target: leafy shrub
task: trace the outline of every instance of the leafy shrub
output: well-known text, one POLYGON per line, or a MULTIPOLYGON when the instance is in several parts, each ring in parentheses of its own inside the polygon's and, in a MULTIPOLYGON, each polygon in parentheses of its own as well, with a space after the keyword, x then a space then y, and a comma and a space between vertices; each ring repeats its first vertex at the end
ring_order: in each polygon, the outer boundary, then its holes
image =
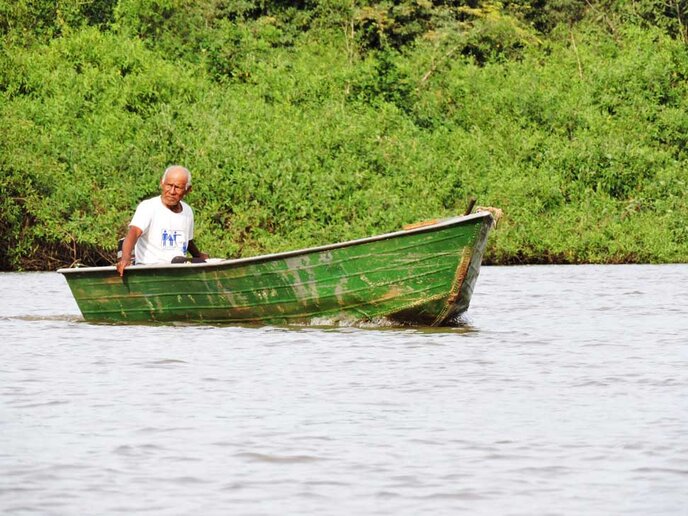
POLYGON ((365 6, 357 1, 302 2, 123 0, 117 2, 59 2, 72 10, 58 18, 54 2, 0 3, 3 49, 0 62, 0 269, 52 268, 79 260, 91 264, 108 263, 138 201, 157 194, 160 174, 171 162, 187 165, 194 173, 194 189, 188 199, 196 210, 199 246, 217 256, 244 256, 339 241, 397 229, 405 223, 461 213, 471 195, 482 205, 498 205, 507 213, 485 256, 489 263, 686 261, 688 254, 685 199, 688 131, 688 49, 675 31, 644 18, 641 25, 619 8, 596 5, 561 10, 539 21, 548 33, 535 33, 535 3, 522 0, 501 6, 484 2, 397 2, 372 4, 386 17, 374 30, 382 35, 378 45, 364 29, 365 6))

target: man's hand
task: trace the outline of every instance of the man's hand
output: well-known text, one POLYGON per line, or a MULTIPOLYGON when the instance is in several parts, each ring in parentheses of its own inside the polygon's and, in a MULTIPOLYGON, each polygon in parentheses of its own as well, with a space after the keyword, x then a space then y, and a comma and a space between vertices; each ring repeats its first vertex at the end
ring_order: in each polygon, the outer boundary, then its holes
POLYGON ((131 264, 130 260, 127 260, 123 258, 117 263, 116 268, 121 278, 122 276, 123 278, 125 268, 131 264))
POLYGON ((187 249, 193 258, 199 258, 197 259, 207 260, 209 257, 209 255, 200 251, 193 240, 190 240, 187 245, 187 249))
POLYGON ((117 262, 116 268, 120 276, 123 277, 125 268, 131 264, 131 256, 138 239, 142 235, 142 230, 136 226, 130 225, 128 233, 124 240, 122 247, 122 258, 117 262))

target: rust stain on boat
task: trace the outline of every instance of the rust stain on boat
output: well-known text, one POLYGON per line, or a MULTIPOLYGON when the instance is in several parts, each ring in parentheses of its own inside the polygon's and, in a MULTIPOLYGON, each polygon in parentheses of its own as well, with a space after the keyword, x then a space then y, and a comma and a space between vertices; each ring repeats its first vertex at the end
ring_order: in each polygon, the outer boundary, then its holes
POLYGON ((423 221, 404 225, 402 229, 406 231, 414 229, 428 226, 436 224, 439 222, 439 219, 430 219, 432 220, 423 221))
POLYGON ((383 301, 387 300, 394 299, 402 295, 402 291, 397 287, 399 286, 393 286, 384 294, 377 300, 379 301, 383 301))
POLYGON ((447 316, 451 311, 454 305, 459 298, 462 286, 468 272, 473 252, 473 247, 465 247, 462 252, 462 255, 460 263, 456 271, 455 276, 450 293, 446 300, 445 305, 443 309, 433 322, 431 326, 436 326, 442 323, 447 316))

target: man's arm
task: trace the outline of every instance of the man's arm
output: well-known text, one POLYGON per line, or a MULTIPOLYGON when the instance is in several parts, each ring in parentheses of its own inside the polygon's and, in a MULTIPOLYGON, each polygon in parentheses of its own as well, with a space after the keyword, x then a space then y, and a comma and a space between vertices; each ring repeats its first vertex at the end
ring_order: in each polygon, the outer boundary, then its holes
POLYGON ((125 268, 130 265, 132 252, 138 240, 142 233, 141 229, 133 225, 129 226, 129 230, 124 240, 122 247, 122 256, 116 267, 120 276, 123 277, 125 268))
POLYGON ((189 240, 187 247, 188 252, 190 253, 192 257, 196 258, 200 258, 204 260, 208 259, 209 255, 200 251, 195 244, 194 240, 189 240))

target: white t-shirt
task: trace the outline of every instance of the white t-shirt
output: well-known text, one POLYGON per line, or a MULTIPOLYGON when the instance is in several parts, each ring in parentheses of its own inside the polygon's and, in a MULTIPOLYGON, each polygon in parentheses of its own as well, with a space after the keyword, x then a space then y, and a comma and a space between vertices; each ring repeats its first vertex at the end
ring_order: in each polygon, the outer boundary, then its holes
POLYGON ((170 263, 175 256, 186 256, 189 241, 193 239, 194 222, 192 208, 187 204, 181 201, 182 211, 177 214, 163 204, 161 196, 142 201, 138 206, 129 226, 135 226, 143 231, 135 246, 135 259, 137 264, 170 263))

